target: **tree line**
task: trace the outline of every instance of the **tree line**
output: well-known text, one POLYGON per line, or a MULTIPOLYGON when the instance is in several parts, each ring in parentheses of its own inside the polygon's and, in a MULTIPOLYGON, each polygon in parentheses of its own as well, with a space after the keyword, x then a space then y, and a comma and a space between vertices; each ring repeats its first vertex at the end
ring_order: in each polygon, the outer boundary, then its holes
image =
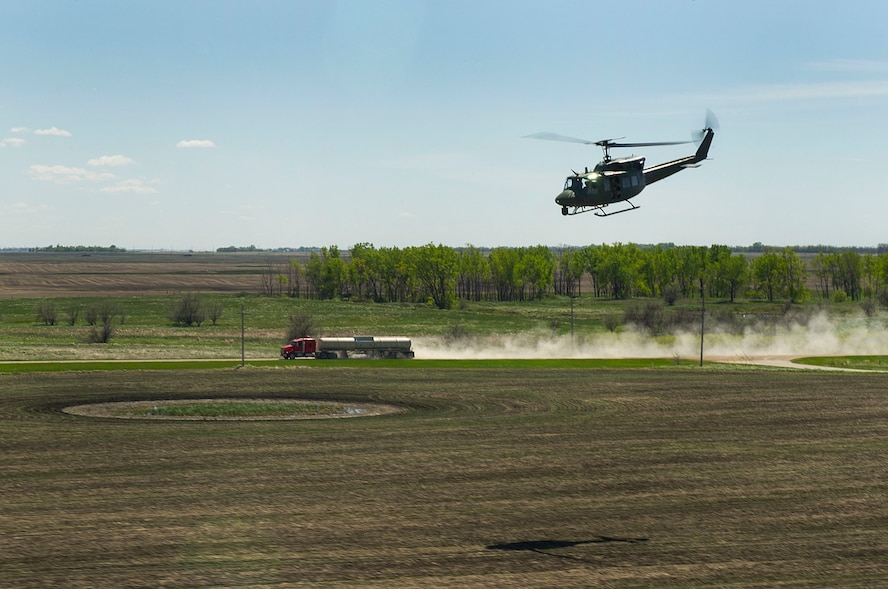
POLYGON ((120 248, 113 244, 109 246, 103 246, 93 245, 89 246, 83 245, 53 245, 42 247, 29 248, 28 251, 37 252, 50 252, 57 253, 61 252, 68 253, 124 253, 128 250, 124 248, 120 248))
POLYGON ((401 248, 358 243, 345 252, 333 245, 311 253, 307 260, 290 259, 284 264, 269 261, 263 273, 261 290, 264 294, 317 299, 342 299, 383 302, 426 302, 444 310, 461 301, 527 301, 550 295, 579 296, 585 294, 603 298, 663 297, 669 305, 680 299, 704 295, 734 301, 739 298, 804 302, 813 296, 857 300, 888 295, 888 254, 862 254, 852 249, 841 252, 817 253, 807 264, 792 247, 766 247, 751 257, 734 252, 727 245, 641 247, 631 243, 622 243, 556 248, 546 246, 481 248, 470 245, 460 248, 431 244, 401 248))

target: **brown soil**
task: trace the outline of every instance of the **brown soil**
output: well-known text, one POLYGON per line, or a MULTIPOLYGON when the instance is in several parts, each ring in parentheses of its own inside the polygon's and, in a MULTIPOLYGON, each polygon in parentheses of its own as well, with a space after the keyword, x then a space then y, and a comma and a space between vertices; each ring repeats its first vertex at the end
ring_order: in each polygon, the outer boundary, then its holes
POLYGON ((241 254, 123 253, 111 254, 40 253, 0 253, 0 296, 19 297, 123 296, 141 294, 172 294, 182 291, 221 292, 257 292, 261 289, 263 272, 287 266, 289 259, 299 256, 293 253, 241 254))

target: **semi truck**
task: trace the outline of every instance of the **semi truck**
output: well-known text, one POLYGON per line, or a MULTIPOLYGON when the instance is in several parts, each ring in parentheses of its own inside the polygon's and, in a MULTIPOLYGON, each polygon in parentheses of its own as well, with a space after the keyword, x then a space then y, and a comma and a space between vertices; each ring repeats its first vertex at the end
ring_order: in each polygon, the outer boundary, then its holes
POLYGON ((371 358, 400 359, 412 359, 414 355, 411 339, 404 337, 355 336, 351 337, 320 337, 316 338, 306 337, 294 339, 281 348, 281 358, 286 359, 293 359, 301 357, 312 357, 318 359, 343 359, 356 356, 371 358))

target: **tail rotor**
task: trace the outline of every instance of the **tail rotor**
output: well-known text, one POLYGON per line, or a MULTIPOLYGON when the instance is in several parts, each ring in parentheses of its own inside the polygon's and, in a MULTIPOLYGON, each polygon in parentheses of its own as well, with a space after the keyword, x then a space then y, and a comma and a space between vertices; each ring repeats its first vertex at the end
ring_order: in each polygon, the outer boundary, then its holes
POLYGON ((694 137, 695 142, 701 142, 705 135, 708 130, 716 131, 719 129, 719 122, 715 114, 709 109, 707 109, 705 119, 704 128, 695 132, 694 137))

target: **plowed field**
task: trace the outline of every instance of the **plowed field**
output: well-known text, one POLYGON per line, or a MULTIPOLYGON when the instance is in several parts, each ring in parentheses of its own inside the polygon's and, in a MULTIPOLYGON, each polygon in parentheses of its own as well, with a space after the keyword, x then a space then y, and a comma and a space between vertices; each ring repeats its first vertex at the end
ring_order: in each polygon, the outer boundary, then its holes
POLYGON ((376 368, 318 364, 273 369, 4 375, 0 400, 0 586, 22 588, 69 587, 524 587, 727 587, 866 588, 883 586, 888 574, 888 442, 884 432, 888 403, 885 376, 746 369, 498 369, 376 368), (66 406, 101 402, 170 399, 247 398, 382 402, 405 408, 404 413, 357 419, 282 421, 171 421, 82 417, 62 412, 66 406))
POLYGON ((189 291, 200 292, 240 292, 255 293, 260 291, 262 273, 270 267, 285 266, 292 254, 191 254, 174 253, 134 254, 126 253, 114 254, 22 253, 0 254, 0 296, 17 297, 117 296, 139 294, 166 294, 189 291))

